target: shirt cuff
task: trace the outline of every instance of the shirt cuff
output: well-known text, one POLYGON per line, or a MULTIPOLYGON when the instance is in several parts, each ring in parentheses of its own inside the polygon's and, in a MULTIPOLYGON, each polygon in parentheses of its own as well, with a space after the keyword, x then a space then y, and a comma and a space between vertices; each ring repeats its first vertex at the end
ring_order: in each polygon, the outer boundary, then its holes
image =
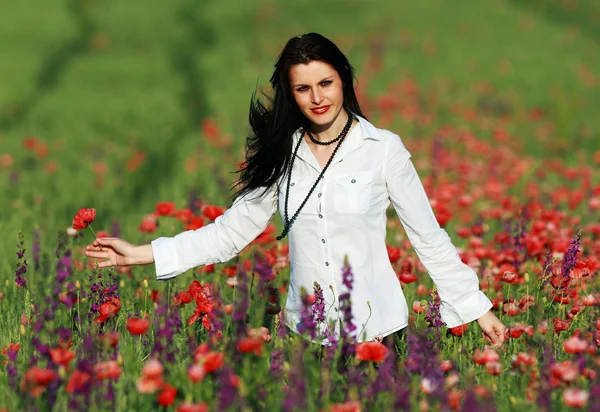
POLYGON ((481 317, 491 309, 493 305, 489 298, 480 290, 479 290, 460 302, 455 302, 452 306, 446 303, 442 302, 440 306, 440 314, 447 327, 450 328, 466 324, 481 317))
POLYGON ((177 250, 175 246, 175 240, 172 238, 162 237, 151 241, 151 242, 156 270, 156 277, 158 281, 164 281, 174 277, 181 273, 177 250))

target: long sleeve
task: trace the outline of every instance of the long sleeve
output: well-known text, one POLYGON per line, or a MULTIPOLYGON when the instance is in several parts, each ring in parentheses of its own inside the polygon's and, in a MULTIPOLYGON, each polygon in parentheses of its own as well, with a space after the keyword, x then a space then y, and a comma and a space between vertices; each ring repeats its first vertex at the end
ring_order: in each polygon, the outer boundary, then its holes
POLYGON ((441 299, 440 311, 442 319, 448 327, 453 327, 473 321, 483 315, 492 307, 492 303, 479 288, 479 280, 475 272, 462 262, 448 234, 437 222, 422 184, 411 160, 411 156, 397 135, 391 135, 388 141, 386 160, 384 171, 389 197, 398 216, 418 257, 435 283, 441 299))
POLYGON ((259 188, 245 196, 237 198, 229 209, 212 223, 196 230, 187 231, 170 238, 165 237, 157 238, 151 242, 155 263, 157 280, 165 280, 174 277, 196 266, 225 262, 237 255, 241 250, 263 232, 271 218, 277 209, 276 183, 262 196, 256 197, 263 189, 259 188))

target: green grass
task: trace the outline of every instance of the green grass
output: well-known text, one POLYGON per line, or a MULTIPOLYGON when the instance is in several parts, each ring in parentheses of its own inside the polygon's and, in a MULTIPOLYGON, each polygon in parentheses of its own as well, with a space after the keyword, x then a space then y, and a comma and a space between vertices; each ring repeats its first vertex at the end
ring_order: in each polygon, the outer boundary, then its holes
MULTIPOLYGON (((156 1, 81 0, 40 2, 30 0, 0 5, 0 38, 0 76, 0 152, 12 154, 21 182, 15 187, 9 183, 11 170, 0 169, 0 192, 7 201, 0 205, 3 233, 15 234, 22 227, 27 235, 38 225, 51 242, 56 230, 62 230, 78 207, 92 204, 100 210, 99 223, 106 226, 113 220, 136 223, 161 200, 184 202, 190 190, 196 190, 204 200, 229 206, 228 185, 233 181, 236 162, 242 159, 247 123, 247 111, 251 92, 266 85, 279 52, 290 36, 309 31, 320 32, 336 41, 355 66, 360 81, 368 72, 367 62, 377 44, 382 66, 362 92, 373 98, 387 93, 390 85, 410 77, 426 95, 436 96, 436 103, 424 108, 438 116, 433 127, 423 127, 396 121, 391 128, 409 142, 430 139, 439 125, 471 127, 449 109, 454 105, 477 108, 484 117, 478 85, 486 81, 494 88, 487 97, 515 116, 508 128, 523 143, 525 153, 540 157, 559 156, 574 165, 583 154, 600 149, 600 119, 595 113, 600 104, 600 48, 594 23, 599 11, 598 2, 586 2, 571 13, 551 2, 471 1, 451 4, 438 0, 425 2, 357 1, 292 2, 260 1, 197 2, 182 0, 167 3, 156 1), (50 176, 42 170, 43 163, 23 151, 21 140, 26 136, 36 136, 50 146, 49 159, 59 163, 58 171, 50 176), (223 134, 233 135, 233 148, 215 150, 201 137, 200 120, 213 117, 223 134), (533 124, 521 115, 536 106, 545 111, 545 122, 554 124, 549 145, 532 138, 540 124, 533 124), (99 160, 110 166, 103 188, 95 188, 92 167, 99 160), (129 174, 124 165, 140 149, 147 157, 138 170, 129 174), (185 171, 184 161, 194 156, 204 168, 191 175, 185 171), (586 85, 580 72, 584 67, 595 86, 586 85)), ((0 247, 0 253, 12 255, 15 243, 10 236, 0 247)), ((366 114, 377 121, 379 112, 372 110, 366 114)))

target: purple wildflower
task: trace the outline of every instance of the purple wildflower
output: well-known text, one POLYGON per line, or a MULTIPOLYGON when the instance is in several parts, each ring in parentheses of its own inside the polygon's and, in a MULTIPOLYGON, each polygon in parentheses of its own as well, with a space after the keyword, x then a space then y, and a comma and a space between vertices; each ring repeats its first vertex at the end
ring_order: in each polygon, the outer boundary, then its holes
POLYGON ((313 288, 314 294, 315 299, 312 306, 313 312, 315 316, 315 321, 319 324, 325 322, 325 303, 323 291, 319 284, 315 280, 313 288))
POLYGON ((339 296, 340 309, 343 315, 343 327, 341 331, 341 339, 343 347, 343 355, 348 357, 355 353, 354 337, 353 335, 357 328, 353 323, 352 319, 351 296, 353 285, 353 274, 347 259, 345 259, 342 275, 342 284, 346 287, 346 291, 339 296))
POLYGON ((37 228, 34 232, 34 239, 32 247, 33 260, 34 264, 34 271, 38 272, 41 266, 40 263, 40 254, 41 250, 40 241, 40 232, 37 228))
POLYGON ((241 336, 245 335, 247 316, 247 312, 249 307, 248 296, 248 276, 244 265, 240 264, 239 263, 237 273, 237 290, 238 296, 232 316, 232 320, 235 326, 234 336, 241 336))
POLYGON ((572 239, 569 247, 564 257, 562 267, 562 277, 569 277, 570 273, 576 266, 577 256, 581 242, 582 231, 579 231, 572 239))
POLYGON ((306 403, 306 383, 304 377, 304 367, 303 356, 307 343, 303 338, 299 349, 294 351, 292 368, 290 372, 288 385, 286 389, 282 408, 284 412, 291 412, 297 410, 305 410, 307 406, 306 403))
POLYGON ((23 233, 20 231, 18 235, 19 240, 17 244, 17 267, 15 273, 16 276, 15 281, 17 287, 27 288, 27 283, 23 276, 27 271, 27 261, 24 257, 26 249, 24 249, 23 233))
POLYGON ((178 351, 177 346, 174 341, 174 336, 178 330, 182 327, 182 323, 179 311, 175 306, 170 306, 166 300, 160 304, 156 310, 155 325, 155 336, 153 348, 151 353, 156 357, 165 363, 170 364, 174 363, 178 351), (161 326, 161 321, 163 322, 161 326))
POLYGON ((111 232, 111 236, 114 237, 120 237, 120 226, 119 222, 115 220, 115 221, 112 222, 111 232))
POLYGON ((271 352, 270 358, 270 362, 269 373, 274 381, 278 381, 282 378, 283 374, 283 367, 285 358, 284 355, 284 350, 277 348, 271 352))
POLYGON ((430 327, 439 328, 441 327, 443 323, 441 318, 440 307, 441 301, 440 297, 438 293, 434 288, 431 293, 432 297, 432 300, 428 302, 428 311, 424 318, 428 322, 430 327))
MULTIPOLYGON (((231 367, 225 365, 219 370, 218 374, 219 392, 217 396, 217 403, 218 405, 217 410, 227 410, 239 401, 238 391, 233 381, 234 381, 235 377, 231 367)), ((238 410, 240 409, 236 408, 234 409, 238 410)))
POLYGON ((302 305, 302 309, 300 315, 300 321, 297 327, 298 332, 301 334, 307 333, 311 339, 316 339, 317 329, 316 331, 317 326, 311 305, 308 300, 308 297, 305 290, 303 288, 302 305))
POLYGON ((210 319, 211 328, 208 332, 208 340, 210 345, 212 345, 216 342, 218 334, 223 331, 224 325, 223 321, 224 317, 224 312, 222 308, 223 304, 220 292, 218 288, 213 287, 211 291, 211 297, 214 305, 213 309, 209 315, 210 319))

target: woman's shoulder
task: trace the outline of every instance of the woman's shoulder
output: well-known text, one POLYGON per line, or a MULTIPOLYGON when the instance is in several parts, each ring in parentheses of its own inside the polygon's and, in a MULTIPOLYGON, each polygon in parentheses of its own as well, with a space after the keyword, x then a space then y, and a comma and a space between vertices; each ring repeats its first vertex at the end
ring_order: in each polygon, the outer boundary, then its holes
POLYGON ((387 153, 395 153, 404 152, 409 155, 410 155, 401 138, 398 134, 386 129, 376 127, 376 126, 363 118, 358 118, 366 134, 366 137, 370 137, 381 142, 387 153))

